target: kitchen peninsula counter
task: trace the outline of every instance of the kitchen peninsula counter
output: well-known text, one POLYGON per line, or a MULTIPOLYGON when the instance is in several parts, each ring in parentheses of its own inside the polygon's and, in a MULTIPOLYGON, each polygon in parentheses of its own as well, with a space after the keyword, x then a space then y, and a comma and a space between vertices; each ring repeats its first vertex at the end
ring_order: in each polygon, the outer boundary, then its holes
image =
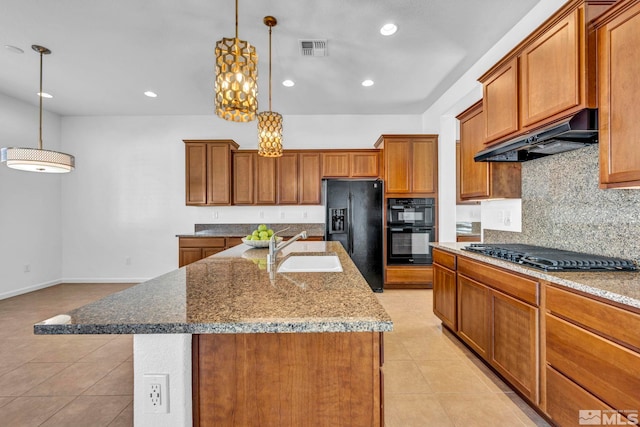
POLYGON ((337 254, 343 267, 342 273, 276 273, 272 279, 263 265, 268 249, 257 249, 243 244, 145 282, 64 314, 59 315, 35 325, 35 334, 164 334, 259 333, 391 331, 392 322, 339 242, 294 242, 279 255, 279 260, 291 253, 323 254, 328 252, 337 254))
POLYGON ((437 248, 505 269, 547 281, 551 283, 579 291, 616 303, 629 307, 633 311, 640 312, 640 272, 626 272, 622 271, 606 272, 547 272, 491 257, 463 250, 469 243, 433 243, 433 247, 437 248))

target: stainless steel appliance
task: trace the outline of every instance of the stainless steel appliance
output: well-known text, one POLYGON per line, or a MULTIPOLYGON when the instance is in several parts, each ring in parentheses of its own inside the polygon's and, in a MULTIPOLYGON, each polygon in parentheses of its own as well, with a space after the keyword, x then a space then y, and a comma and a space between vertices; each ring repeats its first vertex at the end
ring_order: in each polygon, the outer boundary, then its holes
POLYGON ((433 227, 406 226, 402 227, 392 226, 387 227, 387 264, 432 264, 432 249, 429 243, 435 241, 435 232, 433 227))
POLYGON ((638 269, 637 265, 632 260, 562 250, 523 244, 485 244, 480 243, 467 246, 462 249, 478 253, 550 272, 559 271, 634 271, 638 269))
POLYGON ((435 199, 431 198, 407 198, 403 199, 395 198, 390 198, 387 202, 387 224, 392 225, 427 226, 433 227, 435 218, 435 199))
POLYGON ((383 182, 379 180, 347 180, 331 179, 323 181, 324 202, 326 209, 325 240, 340 241, 373 291, 378 292, 383 292, 383 182))

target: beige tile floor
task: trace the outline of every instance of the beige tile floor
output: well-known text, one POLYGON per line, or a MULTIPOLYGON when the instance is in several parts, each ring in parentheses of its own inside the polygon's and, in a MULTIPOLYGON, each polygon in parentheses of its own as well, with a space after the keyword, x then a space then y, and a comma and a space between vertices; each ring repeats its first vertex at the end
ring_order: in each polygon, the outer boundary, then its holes
MULTIPOLYGON (((35 336, 31 330, 34 323, 69 310, 130 286, 121 284, 64 284, 0 301, 0 426, 24 427, 33 426, 85 427, 96 426, 132 426, 133 412, 132 336, 35 336)), ((449 334, 444 332, 431 310, 431 290, 389 290, 376 295, 394 320, 395 330, 385 335, 385 415, 387 427, 488 426, 492 427, 543 426, 548 425, 470 352, 449 334)))

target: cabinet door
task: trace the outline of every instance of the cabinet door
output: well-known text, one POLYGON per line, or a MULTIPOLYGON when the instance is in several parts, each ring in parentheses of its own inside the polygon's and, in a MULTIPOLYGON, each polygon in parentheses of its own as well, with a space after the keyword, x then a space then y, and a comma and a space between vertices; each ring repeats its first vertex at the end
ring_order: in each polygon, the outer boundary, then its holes
POLYGON ((233 198, 234 204, 255 204, 254 193, 254 187, 255 153, 238 152, 233 154, 233 187, 234 191, 233 198))
POLYGON ((475 162, 474 159, 475 154, 484 149, 485 122, 482 107, 482 103, 478 103, 464 113, 466 114, 460 116, 460 198, 463 200, 476 198, 485 198, 489 196, 489 171, 490 163, 486 162, 475 162))
POLYGON ((520 65, 521 89, 521 113, 522 127, 527 127, 563 111, 580 104, 581 84, 583 80, 580 70, 580 38, 579 34, 580 10, 578 8, 566 18, 544 33, 541 37, 531 44, 522 52, 520 65))
POLYGON ((433 264, 433 310, 435 315, 442 320, 443 324, 455 332, 457 329, 457 309, 456 305, 457 297, 456 273, 438 264, 433 264))
POLYGON ((433 138, 417 139, 412 140, 411 171, 411 190, 415 193, 437 193, 437 137, 431 137, 433 138))
POLYGON ((231 177, 231 150, 229 144, 207 144, 207 204, 226 205, 231 204, 231 187, 230 183, 231 177))
POLYGON ((350 154, 350 170, 351 168, 350 177, 369 177, 374 178, 379 177, 379 152, 354 152, 350 154))
POLYGON ((257 156, 255 161, 256 167, 255 180, 254 184, 256 193, 255 196, 255 200, 256 204, 266 204, 275 205, 277 201, 276 194, 276 166, 277 158, 257 156))
POLYGON ((538 309, 499 292, 491 291, 492 311, 492 325, 491 356, 490 363, 514 386, 533 402, 538 403, 538 381, 537 368, 539 363, 537 342, 538 326, 538 309))
POLYGON ((320 153, 299 153, 299 204, 317 205, 321 204, 321 186, 320 153))
POLYGON ((298 204, 298 181, 299 177, 298 170, 298 154, 285 152, 282 157, 278 158, 277 166, 278 204, 298 204))
POLYGON ((200 248, 179 248, 179 268, 197 261, 203 258, 202 249, 200 248))
POLYGON ((489 361, 490 313, 490 292, 489 288, 458 273, 458 329, 459 337, 469 345, 483 358, 489 361))
POLYGON ((640 5, 637 3, 598 29, 598 64, 599 118, 600 184, 601 188, 630 187, 640 186, 640 121, 638 117, 640 113, 640 86, 638 82, 640 70, 640 5))
POLYGON ((203 143, 187 143, 185 146, 185 183, 186 205, 203 205, 207 203, 207 144, 203 143))
POLYGON ((393 140, 389 139, 385 139, 384 144, 385 172, 386 180, 385 193, 407 193, 411 191, 410 184, 411 147, 411 143, 409 139, 399 139, 394 138, 393 140))
POLYGON ((483 108, 485 115, 485 143, 489 143, 517 131, 519 127, 518 114, 518 60, 515 58, 495 71, 487 80, 483 82, 483 108))
POLYGON ((213 248, 209 247, 205 247, 203 248, 202 249, 202 258, 205 258, 220 252, 224 250, 224 248, 219 248, 217 247, 213 248))
POLYGON ((322 153, 322 176, 326 178, 329 177, 349 177, 350 173, 349 168, 349 152, 331 152, 329 153, 322 153))

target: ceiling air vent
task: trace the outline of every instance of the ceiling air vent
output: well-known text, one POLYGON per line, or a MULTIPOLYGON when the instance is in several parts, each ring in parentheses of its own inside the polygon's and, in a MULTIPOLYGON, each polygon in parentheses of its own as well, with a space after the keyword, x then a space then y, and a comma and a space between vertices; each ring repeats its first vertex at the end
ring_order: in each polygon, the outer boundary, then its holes
POLYGON ((314 57, 326 56, 328 55, 327 50, 327 39, 316 39, 314 40, 300 40, 300 51, 302 56, 316 56, 314 57))

